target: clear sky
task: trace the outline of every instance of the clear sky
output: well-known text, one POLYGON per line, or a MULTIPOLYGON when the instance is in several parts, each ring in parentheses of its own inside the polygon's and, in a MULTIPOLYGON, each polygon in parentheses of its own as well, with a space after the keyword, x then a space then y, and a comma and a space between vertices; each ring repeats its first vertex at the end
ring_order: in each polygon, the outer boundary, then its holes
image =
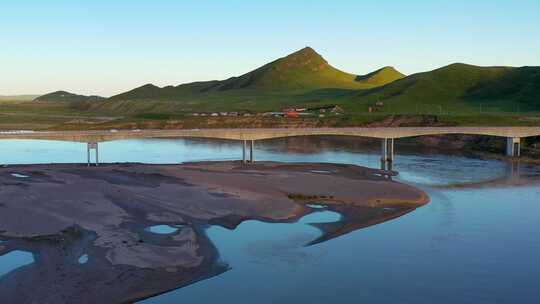
POLYGON ((38 94, 61 89, 84 94, 113 95, 147 83, 153 83, 160 86, 201 80, 222 79, 238 75, 306 46, 311 46, 336 67, 350 73, 363 74, 390 64, 406 74, 429 70, 455 62, 462 62, 479 65, 540 65, 540 1, 454 0, 363 1, 359 0, 284 1, 225 0, 206 1, 68 0, 18 0, 0 2, 0 95, 33 93, 38 94))

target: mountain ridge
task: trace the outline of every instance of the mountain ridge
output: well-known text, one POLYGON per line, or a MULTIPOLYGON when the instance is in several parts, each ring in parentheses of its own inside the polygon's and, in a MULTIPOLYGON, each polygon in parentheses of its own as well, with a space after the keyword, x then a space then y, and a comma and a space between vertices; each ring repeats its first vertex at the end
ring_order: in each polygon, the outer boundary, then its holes
POLYGON ((205 93, 212 91, 248 90, 281 90, 285 91, 327 89, 362 89, 375 87, 404 77, 405 75, 390 67, 385 67, 365 75, 355 75, 341 71, 331 66, 323 57, 310 47, 306 47, 287 56, 279 58, 256 69, 241 75, 223 80, 217 80, 187 83, 174 86, 169 86, 161 88, 151 84, 147 84, 131 90, 111 97, 110 100, 126 100, 160 98, 173 98, 179 94, 205 93))
POLYGON ((61 90, 59 90, 36 97, 33 101, 38 102, 63 102, 74 103, 93 102, 102 101, 107 98, 95 95, 82 95, 76 94, 61 90))
POLYGON ((479 66, 461 63, 455 63, 430 71, 413 74, 382 86, 358 92, 354 95, 357 102, 368 100, 380 100, 395 104, 447 104, 451 102, 457 104, 461 103, 474 105, 480 104, 518 109, 519 105, 533 110, 540 109, 540 67, 531 66, 519 67, 497 66, 479 66))
MULTIPOLYGON (((340 71, 332 67, 325 59, 314 50, 308 47, 291 54, 277 59, 245 74, 223 80, 202 81, 161 87, 151 84, 146 84, 106 99, 97 97, 98 102, 87 103, 88 107, 103 112, 121 112, 126 114, 151 113, 188 113, 210 111, 231 111, 254 112, 275 111, 292 105, 313 106, 328 104, 338 104, 351 113, 365 113, 370 108, 378 112, 405 113, 433 113, 470 113, 485 105, 497 111, 540 111, 540 67, 531 66, 521 67, 494 66, 486 67, 460 63, 453 63, 437 69, 406 76, 389 65, 364 75, 355 75, 340 71)), ((72 99, 83 98, 87 100, 92 97, 75 94, 72 99)), ((60 90, 56 95, 71 94, 60 90)), ((36 100, 50 99, 45 96, 36 100)))

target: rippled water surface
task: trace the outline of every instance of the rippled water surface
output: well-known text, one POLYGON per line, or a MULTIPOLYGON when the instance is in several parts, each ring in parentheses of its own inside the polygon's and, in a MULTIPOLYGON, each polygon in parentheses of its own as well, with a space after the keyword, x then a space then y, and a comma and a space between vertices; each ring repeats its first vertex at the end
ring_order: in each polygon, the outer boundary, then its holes
MULTIPOLYGON (((436 153, 415 152, 401 153, 398 144, 395 168, 400 174, 398 179, 424 189, 431 196, 431 203, 405 216, 310 247, 303 246, 320 233, 308 223, 337 221, 338 214, 323 210, 305 217, 296 224, 273 224, 254 221, 243 222, 235 231, 213 226, 207 230, 208 234, 231 269, 222 275, 146 300, 140 303, 458 303, 533 303, 537 301, 536 287, 540 277, 540 190, 540 169, 534 166, 436 153)), ((237 159, 241 157, 240 143, 219 141, 154 139, 150 140, 128 140, 100 144, 100 158, 105 162, 175 163, 188 161, 237 159)), ((280 139, 256 144, 255 160, 349 163, 372 167, 379 167, 378 144, 350 138, 315 138, 280 139)), ((25 163, 86 162, 86 148, 85 144, 41 141, 0 141, 0 164, 25 163)), ((0 258, 0 275, 13 264, 5 255, 0 258)))

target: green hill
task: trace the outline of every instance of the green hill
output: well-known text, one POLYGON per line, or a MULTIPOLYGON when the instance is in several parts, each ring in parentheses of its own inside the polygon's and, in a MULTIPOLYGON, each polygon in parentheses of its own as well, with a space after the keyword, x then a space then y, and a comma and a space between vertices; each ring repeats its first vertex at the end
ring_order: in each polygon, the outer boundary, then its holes
POLYGON ((354 75, 339 71, 331 66, 311 48, 306 48, 243 75, 220 81, 208 81, 161 87, 149 84, 106 99, 96 96, 86 96, 60 91, 41 96, 32 101, 3 101, 0 111, 4 128, 13 128, 16 124, 26 123, 37 129, 69 121, 76 128, 80 120, 83 127, 93 126, 97 122, 105 122, 100 127, 113 128, 120 127, 155 128, 167 127, 278 126, 313 126, 356 126, 376 122, 408 124, 477 125, 540 125, 540 67, 483 67, 457 63, 431 71, 405 76, 391 67, 385 67, 365 75, 354 75), (269 116, 215 117, 188 114, 208 112, 246 112, 257 113, 280 110, 289 106, 312 107, 335 104, 346 110, 340 115, 312 116, 296 120, 269 116))
POLYGON ((255 70, 238 77, 234 77, 221 81, 212 81, 183 84, 175 87, 169 86, 162 88, 149 84, 112 97, 109 100, 161 99, 182 99, 187 94, 193 94, 219 92, 235 90, 249 90, 300 91, 322 89, 363 89, 376 87, 404 77, 405 76, 389 66, 365 75, 355 75, 343 72, 333 67, 320 55, 311 48, 307 47, 303 49, 265 65, 255 70))
POLYGON ((106 99, 104 97, 96 96, 92 95, 92 96, 79 95, 64 91, 58 91, 50 93, 38 97, 33 100, 39 102, 55 102, 76 103, 80 103, 91 102, 102 101, 106 99))
POLYGON ((382 85, 403 77, 405 76, 392 68, 384 68, 366 75, 359 76, 343 72, 333 67, 320 55, 311 48, 307 47, 296 52, 265 65, 253 71, 238 77, 231 78, 216 86, 221 90, 252 88, 292 90, 305 89, 339 88, 348 89, 355 89, 368 88, 382 85))
POLYGON ((120 111, 126 113, 139 113, 143 112, 160 113, 199 111, 270 111, 279 109, 283 106, 304 103, 314 104, 323 103, 330 97, 340 96, 354 90, 373 88, 403 78, 403 74, 390 67, 386 67, 365 75, 355 75, 343 72, 333 67, 320 55, 311 48, 307 47, 284 57, 276 60, 246 74, 220 81, 216 80, 212 81, 198 82, 160 88, 152 84, 147 84, 129 91, 112 97, 97 106, 99 110, 108 111, 120 111))
POLYGON ((486 80, 476 87, 469 89, 465 98, 482 101, 512 100, 528 108, 540 109, 540 67, 522 67, 518 68, 512 68, 508 70, 502 75, 486 80))
POLYGON ((365 75, 357 76, 356 81, 365 83, 371 85, 375 87, 381 86, 395 81, 407 77, 398 71, 393 67, 387 66, 375 71, 365 75))
POLYGON ((443 112, 464 110, 463 112, 484 108, 485 110, 494 109, 501 111, 533 111, 540 110, 540 67, 482 67, 457 63, 431 71, 412 75, 380 87, 356 92, 353 97, 347 96, 352 107, 361 105, 372 104, 376 101, 382 101, 385 105, 383 109, 404 112, 413 112, 419 108, 420 110, 430 109, 443 112))
POLYGON ((332 67, 325 59, 312 49, 308 47, 276 60, 246 74, 221 81, 196 82, 174 86, 159 87, 149 84, 112 97, 101 103, 95 103, 96 109, 101 111, 121 112, 127 114, 154 113, 161 114, 216 111, 248 111, 252 112, 275 111, 287 106, 313 106, 325 104, 337 104, 343 107, 347 113, 366 114, 370 106, 382 114, 421 114, 468 115, 482 113, 508 113, 540 111, 540 67, 483 67, 457 63, 431 71, 405 76, 391 67, 385 67, 365 75, 355 75, 343 72, 332 67))

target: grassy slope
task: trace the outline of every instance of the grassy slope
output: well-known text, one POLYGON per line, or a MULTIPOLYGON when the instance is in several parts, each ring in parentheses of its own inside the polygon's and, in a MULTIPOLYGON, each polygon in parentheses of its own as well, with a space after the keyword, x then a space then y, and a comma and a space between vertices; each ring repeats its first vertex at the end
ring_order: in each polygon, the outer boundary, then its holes
POLYGON ((240 76, 221 81, 198 82, 176 86, 169 86, 162 88, 149 84, 110 98, 99 108, 114 111, 121 111, 125 113, 154 113, 220 111, 248 111, 255 112, 280 110, 283 106, 301 104, 310 104, 314 105, 327 102, 329 98, 333 98, 347 94, 354 90, 371 88, 385 84, 405 76, 389 66, 366 75, 358 76, 340 71, 331 66, 323 57, 310 48, 305 48, 299 51, 265 65, 253 71, 240 76))
MULTIPOLYGON (((153 121, 162 121, 157 126, 162 126, 165 120, 189 120, 188 126, 214 124, 203 119, 199 121, 185 117, 184 113, 218 111, 248 111, 253 112, 274 111, 290 105, 313 105, 335 103, 346 109, 346 115, 329 119, 314 119, 311 124, 345 126, 358 125, 381 120, 390 114, 406 114, 411 115, 434 114, 439 116, 439 122, 446 124, 469 125, 540 125, 540 67, 480 67, 462 64, 454 64, 432 71, 415 74, 405 78, 398 72, 388 67, 363 76, 356 76, 339 71, 328 65, 322 57, 310 49, 305 49, 291 55, 275 61, 247 74, 223 81, 199 82, 161 88, 151 85, 144 86, 95 104, 90 108, 78 108, 69 103, 53 102, 46 105, 25 102, 0 103, 0 124, 5 125, 9 123, 51 125, 65 122, 74 117, 125 116, 116 122, 109 122, 104 126, 109 127, 139 124, 152 126, 153 121), (367 114, 367 108, 374 105, 379 100, 385 104, 377 113, 367 114)), ((240 122, 238 126, 250 126, 252 122, 240 122)), ((227 125, 234 125, 234 121, 226 121, 227 125)))
POLYGON ((56 125, 63 124, 67 122, 81 119, 93 122, 101 122, 111 120, 119 115, 95 111, 90 111, 82 109, 77 105, 67 102, 35 102, 32 100, 4 100, 0 102, 0 129, 44 129, 56 125))
POLYGON ((404 76, 398 72, 387 69, 383 69, 363 76, 359 76, 343 72, 333 67, 320 55, 308 47, 299 51, 270 63, 239 77, 234 77, 224 81, 217 88, 218 90, 243 89, 247 88, 256 89, 265 89, 289 91, 294 90, 310 90, 328 88, 357 89, 370 88, 380 84, 381 82, 387 83, 404 76), (384 82, 384 77, 389 77, 390 81, 384 82))
POLYGON ((407 77, 398 71, 393 67, 387 66, 373 72, 369 73, 365 75, 357 76, 356 81, 363 82, 370 84, 375 87, 381 86, 395 81, 407 77))
POLYGON ((223 81, 204 82, 163 88, 148 85, 115 97, 105 103, 103 108, 112 111, 121 111, 125 113, 165 113, 217 111, 275 111, 285 106, 294 105, 311 105, 335 103, 344 107, 348 113, 356 115, 366 115, 367 109, 380 100, 386 104, 378 111, 389 114, 428 114, 460 116, 475 116, 487 114, 513 115, 519 113, 540 111, 540 67, 513 68, 509 67, 480 67, 463 64, 454 64, 432 71, 415 74, 405 78, 391 67, 387 67, 363 76, 356 76, 339 71, 327 64, 325 60, 312 50, 308 48, 277 60, 245 75, 223 81))
POLYGON ((502 113, 531 112, 540 111, 540 67, 525 67, 521 68, 501 67, 480 67, 462 64, 454 64, 432 71, 413 75, 378 88, 360 91, 342 98, 341 102, 345 104, 352 110, 360 112, 365 110, 367 106, 373 105, 378 100, 384 101, 385 105, 380 111, 391 113, 422 113, 451 115, 460 115, 484 113, 502 113))

